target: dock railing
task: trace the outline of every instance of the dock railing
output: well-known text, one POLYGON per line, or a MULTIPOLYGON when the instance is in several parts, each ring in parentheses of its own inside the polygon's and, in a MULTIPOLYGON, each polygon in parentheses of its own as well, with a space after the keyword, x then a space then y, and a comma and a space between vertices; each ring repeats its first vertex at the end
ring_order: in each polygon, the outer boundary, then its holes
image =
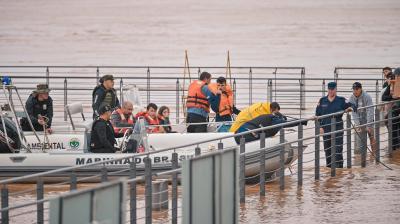
POLYGON ((129 196, 126 203, 129 223, 152 223, 153 219, 162 218, 165 222, 176 223, 181 220, 179 188, 178 182, 181 170, 180 168, 177 150, 181 148, 193 148, 193 155, 201 156, 200 144, 218 141, 218 150, 225 150, 222 139, 227 138, 240 137, 240 144, 236 147, 240 152, 239 183, 239 194, 241 203, 246 203, 246 189, 258 187, 261 198, 267 195, 265 184, 278 181, 281 190, 285 190, 285 170, 288 166, 292 167, 290 177, 297 176, 297 187, 303 186, 304 171, 314 171, 314 180, 321 180, 321 175, 326 169, 320 169, 326 157, 331 158, 331 163, 325 163, 329 168, 331 177, 336 176, 337 164, 345 164, 348 169, 354 166, 353 161, 351 143, 354 141, 352 131, 357 130, 356 135, 360 135, 362 140, 361 151, 361 167, 367 166, 367 155, 369 151, 375 162, 383 165, 390 169, 390 167, 381 162, 381 158, 386 156, 381 150, 387 148, 386 152, 389 157, 393 155, 392 147, 399 147, 393 144, 392 127, 398 127, 400 122, 398 117, 393 117, 391 112, 385 119, 377 115, 384 106, 390 113, 393 102, 399 104, 400 100, 359 108, 358 110, 364 118, 362 111, 372 106, 375 111, 375 121, 358 125, 353 124, 350 113, 342 111, 322 116, 296 120, 280 124, 218 138, 191 143, 147 153, 128 155, 126 157, 70 167, 19 177, 12 178, 0 181, 1 189, 1 223, 11 223, 26 219, 21 216, 32 215, 32 223, 45 223, 48 219, 48 203, 55 193, 54 189, 64 189, 62 191, 81 189, 93 186, 84 183, 91 180, 109 181, 113 175, 122 174, 127 177, 126 181, 129 185, 129 196), (171 184, 168 190, 172 198, 167 200, 172 208, 159 211, 152 211, 152 198, 163 192, 153 192, 152 180, 160 177, 168 178, 171 184), (160 172, 152 169, 152 161, 150 155, 170 151, 172 155, 171 170, 160 172), (282 127, 290 124, 297 125, 297 128, 281 129, 279 136, 280 143, 272 146, 265 145, 266 139, 263 131, 282 127), (320 133, 320 121, 324 119, 331 119, 332 124, 345 115, 345 128, 336 131, 336 125, 331 125, 331 131, 324 133, 320 133), (251 133, 260 133, 260 146, 258 150, 250 152, 246 150, 244 135, 251 133), (377 147, 374 151, 368 150, 367 137, 368 127, 373 127, 377 147), (326 141, 335 142, 332 147, 331 153, 321 157, 320 136, 326 141), (107 164, 117 161, 128 161, 129 167, 114 171, 108 171, 107 164), (269 171, 265 171, 265 165, 271 155, 275 158, 279 158, 279 168, 269 171), (21 190, 12 190, 15 185, 29 180, 35 180, 36 184, 29 189, 21 190), (78 171, 94 166, 99 168, 96 174, 83 177, 77 175, 78 171), (68 175, 68 181, 61 181, 50 184, 44 184, 45 178, 53 178, 58 175, 68 175), (286 149, 292 146, 296 149, 298 158, 296 164, 286 164, 286 160, 294 154, 286 149), (245 176, 245 170, 256 167, 260 168, 258 174, 251 176, 245 176), (36 196, 36 199, 28 201, 24 200, 18 201, 19 197, 25 197, 23 195, 36 196), (144 157, 144 167, 139 167, 134 158, 144 157), (255 154, 258 160, 250 164, 246 156, 255 154), (382 131, 381 123, 388 123, 388 131, 382 131), (346 139, 346 143, 335 140, 342 137, 346 139), (342 153, 346 155, 340 161, 336 160, 342 153), (307 121, 309 124, 305 127, 301 124, 307 121), (335 148, 344 148, 343 153, 335 148), (137 174, 144 169, 144 175, 137 174))

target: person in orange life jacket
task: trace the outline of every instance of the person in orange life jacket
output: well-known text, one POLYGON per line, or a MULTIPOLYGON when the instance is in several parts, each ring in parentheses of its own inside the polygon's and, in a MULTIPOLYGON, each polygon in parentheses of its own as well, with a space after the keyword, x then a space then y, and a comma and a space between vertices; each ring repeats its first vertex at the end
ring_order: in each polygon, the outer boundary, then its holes
POLYGON ((93 119, 96 119, 99 115, 98 111, 101 104, 106 104, 110 105, 113 109, 121 106, 117 96, 116 92, 114 88, 114 77, 111 75, 105 75, 99 80, 100 84, 100 85, 96 86, 93 91, 92 94, 92 103, 93 115, 93 119))
MULTIPOLYGON (((169 117, 170 111, 170 109, 166 106, 161 106, 158 111, 158 116, 161 125, 169 125, 170 123, 169 117)), ((164 129, 166 133, 171 133, 173 132, 171 126, 163 126, 164 129)))
MULTIPOLYGON (((47 127, 46 128, 47 133, 51 134, 53 129, 51 129, 53 114, 53 101, 49 94, 50 90, 47 84, 38 84, 37 87, 27 99, 25 107, 27 111, 29 117, 35 130, 38 131, 43 131, 43 126, 46 122, 47 127), (47 124, 44 117, 48 118, 47 124)), ((30 127, 28 119, 24 117, 21 120, 21 126, 23 131, 32 131, 31 127, 30 127)))
MULTIPOLYGON (((216 100, 216 96, 211 92, 207 86, 211 80, 211 74, 207 72, 202 72, 200 75, 199 80, 196 80, 191 83, 188 89, 188 94, 186 104, 187 109, 187 113, 186 122, 189 123, 207 123, 208 117, 210 110, 210 101, 216 100)), ((187 132, 192 133, 207 132, 207 124, 202 124, 198 125, 188 125, 187 132)))
POLYGON ((133 128, 135 122, 135 118, 134 118, 132 113, 133 109, 133 105, 130 101, 126 101, 122 103, 122 107, 115 110, 114 111, 111 116, 111 123, 113 124, 115 137, 123 137, 125 133, 129 128, 133 128))
POLYGON ((90 151, 94 153, 115 153, 114 145, 116 142, 114 135, 114 131, 112 125, 109 120, 112 112, 112 107, 106 104, 102 104, 98 111, 100 116, 94 122, 92 126, 90 142, 90 151))
POLYGON ((225 121, 232 121, 232 114, 239 114, 240 112, 233 104, 233 93, 230 86, 226 84, 226 79, 223 77, 219 77, 216 83, 212 83, 208 85, 208 86, 212 93, 216 94, 216 100, 211 102, 211 107, 216 114, 216 118, 215 120, 216 122, 225 121))
MULTIPOLYGON (((137 114, 136 114, 135 118, 138 119, 141 117, 143 117, 145 121, 145 125, 147 126, 156 125, 160 125, 160 121, 157 115, 157 105, 153 103, 149 103, 146 108, 146 112, 140 112, 137 114)), ((163 133, 165 132, 163 127, 159 126, 148 127, 148 132, 151 133, 163 133)))

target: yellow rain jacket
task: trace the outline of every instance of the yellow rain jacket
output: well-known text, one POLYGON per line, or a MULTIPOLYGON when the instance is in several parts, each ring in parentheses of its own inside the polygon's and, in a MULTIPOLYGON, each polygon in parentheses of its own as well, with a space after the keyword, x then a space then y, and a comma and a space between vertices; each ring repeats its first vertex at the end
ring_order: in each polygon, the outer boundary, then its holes
POLYGON ((265 102, 263 103, 256 103, 245 109, 240 112, 235 121, 232 125, 229 131, 231 132, 235 132, 245 123, 261 115, 270 114, 271 114, 270 106, 271 102, 265 102))

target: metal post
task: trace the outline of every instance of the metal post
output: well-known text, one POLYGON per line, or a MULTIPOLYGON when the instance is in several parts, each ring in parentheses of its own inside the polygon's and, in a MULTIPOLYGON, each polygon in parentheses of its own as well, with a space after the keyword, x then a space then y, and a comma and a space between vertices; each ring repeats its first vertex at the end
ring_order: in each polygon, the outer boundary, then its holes
POLYGON ((319 120, 315 120, 315 162, 315 180, 319 180, 320 178, 320 135, 320 124, 319 120))
POLYGON ((272 80, 270 79, 268 79, 267 92, 268 90, 268 98, 269 102, 273 102, 273 89, 272 80))
MULTIPOLYGON (((178 175, 175 171, 172 175, 172 224, 177 224, 178 216, 178 175)), ((172 156, 172 169, 174 170, 178 168, 178 155, 177 153, 173 153, 172 156)))
POLYGON ((120 103, 122 104, 124 102, 123 93, 123 80, 121 77, 119 85, 120 89, 119 87, 120 93, 120 103))
MULTIPOLYGON (((43 224, 44 220, 44 206, 43 202, 38 202, 37 205, 37 223, 39 224, 43 224)), ((37 186, 36 191, 37 197, 37 201, 42 200, 44 197, 43 181, 42 178, 38 178, 37 181, 37 186)))
POLYGON ((326 92, 326 85, 325 87, 326 82, 325 84, 325 79, 323 79, 322 86, 322 97, 324 97, 326 92))
POLYGON ((379 82, 378 81, 380 80, 376 80, 375 90, 376 96, 376 104, 379 104, 379 100, 380 102, 379 97, 380 93, 379 88, 379 82))
POLYGON ((64 81, 64 121, 67 121, 67 114, 66 109, 65 109, 68 103, 67 96, 68 98, 68 93, 67 88, 68 90, 67 83, 67 78, 65 78, 64 81))
POLYGON ((148 66, 147 73, 147 104, 151 103, 150 102, 150 69, 148 66))
MULTIPOLYGON (((8 207, 9 205, 9 200, 8 196, 9 192, 7 186, 8 185, 3 185, 2 189, 1 190, 1 208, 4 209, 8 207)), ((3 210, 1 213, 1 223, 6 224, 10 223, 9 222, 9 211, 7 210, 3 210)))
POLYGON ((298 147, 298 186, 302 186, 303 184, 303 126, 300 122, 299 124, 298 127, 298 140, 299 138, 298 147))
MULTIPOLYGON (((136 223, 137 215, 136 195, 136 181, 130 183, 130 224, 134 224, 136 223)), ((135 158, 133 158, 133 160, 130 164, 130 179, 132 179, 136 178, 136 165, 135 158)))
POLYGON ((390 158, 394 157, 393 156, 393 147, 392 143, 393 135, 392 131, 393 127, 392 111, 392 107, 391 104, 388 104, 388 136, 388 153, 390 158))
POLYGON ((105 165, 104 163, 101 169, 101 182, 107 182, 108 180, 107 169, 105 165))
POLYGON ((49 87, 49 67, 46 67, 46 83, 49 87))
POLYGON ((77 188, 77 176, 75 172, 73 170, 70 175, 70 191, 76 190, 77 188))
POLYGON ((195 156, 200 156, 201 154, 201 148, 197 145, 195 149, 195 156))
POLYGON ((179 93, 180 91, 179 84, 180 86, 179 79, 177 79, 176 84, 176 124, 179 124, 180 120, 179 122, 180 112, 180 93, 179 93))
POLYGON ((147 158, 144 158, 145 168, 145 223, 147 224, 151 224, 152 222, 152 174, 151 167, 152 167, 151 163, 151 159, 149 157, 145 157, 147 158))
POLYGON ((303 84, 301 79, 299 79, 299 83, 300 87, 299 89, 300 101, 300 117, 301 119, 302 111, 304 109, 303 100, 304 100, 303 95, 303 88, 302 86, 303 84))
POLYGON ((380 121, 380 111, 377 106, 375 109, 375 123, 375 150, 376 148, 375 155, 375 159, 377 163, 380 162, 380 122, 377 121, 380 121))
MULTIPOLYGON (((336 132, 335 134, 336 128, 336 120, 335 116, 332 116, 331 121, 331 156, 331 164, 330 162, 331 168, 331 177, 335 177, 336 175, 336 132)), ((329 156, 328 154, 327 156, 329 156)))
MULTIPOLYGON (((285 174, 284 160, 285 152, 285 148, 286 147, 282 146, 280 152, 280 190, 284 190, 285 186, 285 182, 284 178, 285 174)), ((283 128, 280 131, 280 144, 283 144, 285 141, 285 132, 283 128)))
POLYGON ((240 139, 240 170, 239 177, 240 199, 240 203, 245 203, 245 154, 244 156, 245 150, 245 140, 242 135, 242 137, 240 139))
POLYGON ((96 84, 99 83, 100 75, 99 67, 97 67, 96 70, 96 84))
POLYGON ((301 81, 302 79, 301 86, 301 96, 300 94, 301 100, 301 109, 304 110, 306 109, 306 85, 305 72, 305 68, 302 68, 301 73, 301 81))
POLYGON ((221 141, 219 142, 217 148, 218 146, 218 150, 223 150, 223 143, 221 141))
POLYGON ((236 95, 237 91, 236 86, 236 78, 234 78, 233 83, 232 90, 233 88, 233 104, 236 105, 237 104, 236 99, 237 99, 236 95))
POLYGON ((367 124, 366 111, 362 111, 361 114, 361 120, 360 124, 364 126, 361 127, 361 145, 362 143, 361 152, 361 167, 366 167, 367 148, 367 127, 365 126, 366 122, 367 124))
POLYGON ((352 142, 351 133, 351 117, 349 113, 347 113, 346 116, 346 136, 347 154, 347 168, 351 168, 352 166, 352 155, 351 140, 352 142))
POLYGON ((260 152, 260 196, 265 196, 265 140, 266 136, 265 132, 261 132, 260 139, 260 147, 261 151, 260 152))
POLYGON ((252 105, 252 91, 253 93, 252 86, 252 80, 253 82, 252 77, 252 68, 250 68, 249 73, 249 105, 252 105))

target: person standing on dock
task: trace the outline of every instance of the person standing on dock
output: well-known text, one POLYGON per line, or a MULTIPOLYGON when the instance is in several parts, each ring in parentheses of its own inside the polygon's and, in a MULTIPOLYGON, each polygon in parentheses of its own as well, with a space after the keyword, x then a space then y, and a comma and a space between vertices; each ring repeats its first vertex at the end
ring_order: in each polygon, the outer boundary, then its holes
MULTIPOLYGON (((215 96, 209 89, 207 85, 211 82, 211 74, 207 72, 202 72, 198 80, 193 81, 189 86, 188 91, 187 102, 186 100, 187 114, 186 121, 188 124, 199 123, 203 123, 198 125, 190 125, 186 128, 188 133, 194 133, 207 132, 207 123, 210 110, 210 102, 215 100, 215 96)), ((217 92, 220 93, 220 91, 217 92)))
MULTIPOLYGON (((231 88, 227 83, 225 77, 219 77, 216 81, 216 83, 210 83, 208 86, 211 91, 216 97, 215 103, 212 102, 211 105, 212 110, 216 113, 215 122, 233 121, 232 116, 234 114, 238 115, 241 112, 233 105, 233 92, 231 88)), ((229 124, 225 124, 219 128, 219 132, 226 132, 230 129, 231 125, 229 124)))
MULTIPOLYGON (((52 133, 51 124, 52 126, 53 110, 53 101, 49 94, 50 90, 47 84, 38 84, 37 87, 27 99, 25 107, 27 111, 29 117, 35 130, 38 131, 44 131, 44 126, 48 134, 52 133)), ((21 126, 23 131, 32 131, 28 119, 25 117, 21 119, 21 126)))
POLYGON ((94 119, 95 120, 100 115, 98 110, 101 104, 108 104, 112 108, 114 109, 120 106, 120 103, 117 96, 116 92, 114 88, 114 79, 113 75, 104 75, 100 80, 100 85, 96 86, 93 91, 92 96, 93 120, 94 119))
MULTIPOLYGON (((355 82, 352 87, 354 93, 349 97, 349 102, 357 107, 357 108, 361 107, 372 106, 368 108, 355 111, 352 112, 353 121, 357 125, 369 123, 374 123, 374 107, 372 107, 373 103, 372 98, 367 92, 362 89, 362 84, 359 82, 355 82), (366 120, 362 121, 363 117, 367 118, 366 120)), ((369 124, 367 127, 367 132, 370 140, 371 148, 374 153, 376 149, 376 144, 374 134, 373 124, 369 124)), ((356 142, 355 153, 360 153, 360 149, 362 145, 361 138, 360 139, 361 131, 361 127, 356 129, 357 134, 355 136, 356 142)))
MULTIPOLYGON (((393 102, 395 103, 391 104, 391 108, 387 110, 387 112, 384 119, 388 119, 388 114, 392 112, 392 128, 391 126, 392 132, 392 150, 396 150, 396 149, 400 148, 400 117, 399 119, 400 113, 400 102, 393 102)), ((394 85, 391 81, 395 80, 396 76, 400 76, 400 68, 396 68, 394 72, 392 74, 388 74, 387 80, 387 84, 383 91, 382 98, 381 100, 386 102, 388 101, 392 101, 399 100, 399 98, 395 98, 392 89, 392 85, 394 85)), ((385 121, 386 125, 388 125, 388 121, 385 121)))
POLYGON ((92 126, 90 141, 90 151, 94 153, 115 153, 114 145, 116 142, 114 135, 114 131, 110 119, 112 112, 112 107, 106 104, 102 104, 98 111, 100 116, 94 122, 92 126))
MULTIPOLYGON (((316 116, 320 116, 334 113, 342 111, 348 112, 352 111, 354 106, 350 103, 343 97, 337 95, 337 84, 334 82, 328 82, 328 95, 324 97, 320 98, 319 102, 316 108, 316 116)), ((336 138, 334 143, 332 143, 330 135, 325 135, 323 136, 326 161, 326 166, 331 168, 331 150, 332 144, 335 144, 336 148, 335 158, 336 164, 336 168, 343 168, 343 131, 336 133, 336 138)), ((331 132, 331 117, 326 117, 319 121, 321 126, 320 131, 321 134, 331 132)), ((335 116, 336 120, 336 124, 335 131, 343 130, 343 122, 342 118, 343 114, 335 116)))

